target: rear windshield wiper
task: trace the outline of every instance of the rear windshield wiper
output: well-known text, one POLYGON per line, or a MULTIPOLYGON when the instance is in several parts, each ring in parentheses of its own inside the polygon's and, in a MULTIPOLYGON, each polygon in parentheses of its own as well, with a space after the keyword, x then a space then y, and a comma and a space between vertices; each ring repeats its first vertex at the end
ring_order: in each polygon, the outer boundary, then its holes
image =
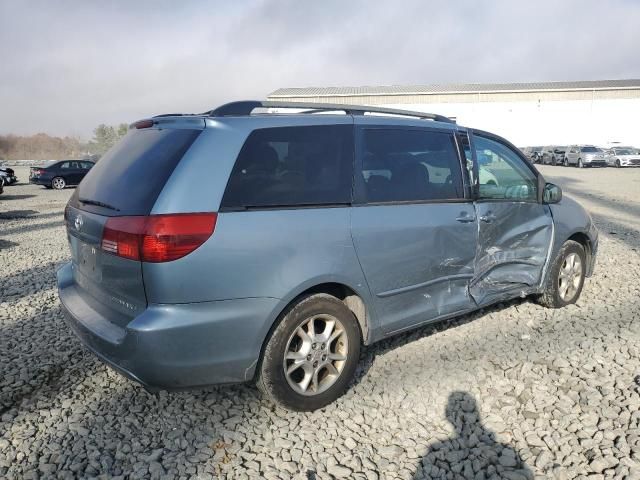
POLYGON ((112 210, 116 211, 120 211, 121 210, 111 205, 99 201, 88 199, 79 198, 79 201, 84 204, 93 205, 106 208, 112 210))

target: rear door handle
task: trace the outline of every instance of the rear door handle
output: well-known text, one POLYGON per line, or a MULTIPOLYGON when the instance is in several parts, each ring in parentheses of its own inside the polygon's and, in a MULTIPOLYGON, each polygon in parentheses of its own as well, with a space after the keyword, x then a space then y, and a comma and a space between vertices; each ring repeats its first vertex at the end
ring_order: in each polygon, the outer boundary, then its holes
POLYGON ((464 214, 465 215, 461 215, 456 218, 456 221, 463 223, 467 223, 474 222, 475 220, 475 216, 464 214))
POLYGON ((480 220, 486 223, 490 223, 494 221, 497 217, 493 214, 489 212, 485 215, 479 216, 480 220))

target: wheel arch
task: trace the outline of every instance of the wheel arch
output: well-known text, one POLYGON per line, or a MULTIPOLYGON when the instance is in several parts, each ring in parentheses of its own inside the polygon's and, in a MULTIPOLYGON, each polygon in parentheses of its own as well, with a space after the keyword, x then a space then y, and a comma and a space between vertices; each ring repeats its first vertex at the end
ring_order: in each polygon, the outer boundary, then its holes
POLYGON ((253 373, 254 378, 260 367, 266 346, 286 312, 296 304, 303 298, 315 294, 323 293, 335 297, 344 302, 347 307, 353 313, 361 335, 361 342, 365 345, 370 344, 370 334, 371 320, 372 316, 367 304, 363 292, 359 292, 354 288, 345 282, 327 279, 323 281, 308 282, 291 292, 292 293, 282 300, 276 309, 276 313, 272 317, 271 323, 267 332, 264 336, 257 361, 254 365, 255 369, 253 373))
MULTIPOLYGON (((591 265, 591 260, 593 252, 593 248, 592 243, 590 237, 585 233, 581 231, 574 233, 565 240, 568 241, 570 240, 579 243, 583 247, 585 251, 586 261, 587 266, 591 265)), ((588 275, 590 272, 587 272, 588 275)))

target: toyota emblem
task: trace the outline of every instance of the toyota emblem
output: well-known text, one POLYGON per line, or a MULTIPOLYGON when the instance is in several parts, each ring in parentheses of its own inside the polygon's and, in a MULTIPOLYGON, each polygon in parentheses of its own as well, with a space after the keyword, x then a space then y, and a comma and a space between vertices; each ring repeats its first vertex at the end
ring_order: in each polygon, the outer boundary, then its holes
POLYGON ((79 231, 82 227, 84 222, 83 223, 83 219, 81 215, 78 215, 75 219, 74 224, 75 228, 79 231))

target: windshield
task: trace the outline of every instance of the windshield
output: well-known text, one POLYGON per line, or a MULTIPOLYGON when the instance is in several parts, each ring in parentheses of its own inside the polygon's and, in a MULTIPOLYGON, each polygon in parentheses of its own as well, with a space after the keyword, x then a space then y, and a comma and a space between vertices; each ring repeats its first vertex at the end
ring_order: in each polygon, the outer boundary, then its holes
POLYGON ((599 148, 590 146, 588 147, 582 147, 582 152, 601 152, 601 150, 599 148))

